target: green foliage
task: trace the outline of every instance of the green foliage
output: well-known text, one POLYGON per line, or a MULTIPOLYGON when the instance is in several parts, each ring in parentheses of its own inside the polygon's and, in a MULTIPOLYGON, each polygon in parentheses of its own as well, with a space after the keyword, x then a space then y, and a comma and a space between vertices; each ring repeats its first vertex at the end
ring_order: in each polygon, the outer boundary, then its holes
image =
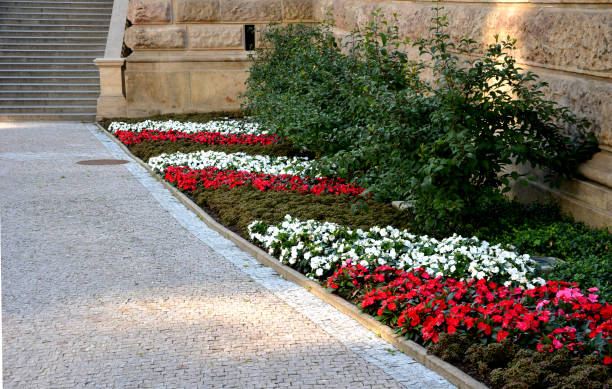
POLYGON ((567 349, 558 350, 553 353, 543 353, 522 349, 511 342, 505 341, 501 343, 481 344, 473 344, 469 347, 470 341, 465 336, 442 334, 438 342, 429 347, 427 351, 447 361, 458 365, 492 388, 519 388, 523 389, 536 388, 580 389, 585 388, 605 388, 612 383, 612 368, 602 365, 600 357, 596 355, 580 358, 567 349))
POLYGON ((314 195, 291 192, 276 192, 270 191, 262 192, 254 188, 248 187, 231 188, 222 187, 215 189, 198 188, 191 196, 198 205, 217 218, 221 223, 248 238, 247 226, 255 220, 260 220, 267 224, 275 224, 281 222, 287 214, 306 220, 310 219, 333 222, 355 229, 359 228, 366 230, 376 225, 391 225, 397 228, 405 228, 413 222, 409 214, 398 210, 386 204, 367 201, 368 207, 352 207, 357 200, 354 196, 340 195, 314 195))
POLYGON ((343 66, 344 59, 329 28, 322 25, 309 26, 301 25, 270 25, 264 35, 264 45, 271 45, 272 49, 262 48, 257 49, 247 82, 247 111, 256 113, 258 122, 280 135, 305 148, 318 154, 325 152, 334 152, 349 146, 346 130, 347 122, 342 107, 337 104, 343 97, 342 83, 346 81, 343 66))
POLYGON ((430 37, 415 42, 423 61, 411 63, 404 52, 406 42, 400 39, 396 25, 385 20, 378 11, 363 31, 353 32, 344 42, 344 51, 336 41, 329 25, 301 26, 271 26, 264 36, 265 46, 254 55, 246 95, 246 107, 266 126, 315 154, 330 173, 342 175, 366 187, 378 200, 413 200, 418 221, 432 229, 451 231, 471 217, 484 206, 495 203, 507 189, 511 179, 526 179, 516 171, 505 171, 504 167, 517 163, 538 167, 550 172, 551 182, 562 176, 572 176, 578 163, 588 158, 598 148, 594 136, 586 134, 589 124, 544 98, 542 90, 546 85, 530 72, 522 72, 511 55, 517 41, 508 38, 491 44, 481 58, 465 60, 475 53, 475 42, 467 38, 455 45, 445 31, 448 23, 440 8, 435 8, 430 37), (421 74, 429 66, 435 81, 428 81, 421 74), (563 131, 569 127, 575 136, 563 131))
POLYGON ((556 257, 562 261, 555 265, 552 272, 547 275, 547 279, 554 279, 577 282, 582 288, 596 287, 600 290, 599 294, 603 300, 612 301, 612 235, 605 230, 592 230, 579 223, 572 223, 565 221, 559 221, 551 224, 535 225, 524 224, 521 228, 508 230, 501 236, 500 240, 516 246, 518 251, 531 254, 556 257))
POLYGON ((602 364, 595 354, 585 358, 579 358, 575 356, 568 350, 564 349, 551 353, 541 353, 524 350, 517 352, 506 366, 494 369, 489 376, 492 388, 553 388, 557 389, 606 388, 612 383, 612 369, 602 364))
POLYGON ((579 283, 583 289, 598 287, 601 298, 607 301, 612 301, 612 235, 605 229, 592 229, 561 214, 559 208, 553 204, 533 204, 527 205, 516 202, 500 201, 482 209, 457 230, 464 236, 475 235, 494 244, 498 243, 514 245, 517 252, 556 258, 560 260, 545 278, 579 283))

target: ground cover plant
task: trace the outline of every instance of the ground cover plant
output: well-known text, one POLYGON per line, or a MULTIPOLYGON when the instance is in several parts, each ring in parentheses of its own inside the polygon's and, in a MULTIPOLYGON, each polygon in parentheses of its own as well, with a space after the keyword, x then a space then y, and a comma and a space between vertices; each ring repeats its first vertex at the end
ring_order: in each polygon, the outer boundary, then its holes
MULTIPOLYGON (((515 304, 519 296, 516 288, 523 284, 523 294, 541 287, 542 282, 525 254, 541 254, 548 250, 561 256, 589 254, 603 264, 609 263, 605 257, 609 251, 609 234, 604 231, 593 231, 560 215, 554 207, 532 207, 511 203, 503 203, 462 227, 465 236, 475 235, 495 242, 488 244, 479 239, 447 236, 422 236, 424 227, 415 221, 412 214, 361 196, 363 189, 342 179, 276 174, 280 171, 260 172, 270 168, 293 168, 291 161, 304 164, 305 159, 256 157, 257 153, 232 154, 236 145, 215 145, 217 153, 204 149, 190 155, 169 153, 148 159, 164 178, 182 190, 224 224, 246 237, 251 233, 260 234, 261 246, 276 254, 288 264, 317 279, 344 285, 345 296, 355 303, 363 291, 378 284, 356 288, 361 278, 341 280, 338 271, 354 266, 364 266, 368 274, 376 275, 381 262, 403 268, 406 273, 418 266, 425 268, 446 287, 450 276, 467 284, 472 277, 485 282, 497 298, 505 282, 512 291, 513 310, 539 322, 542 309, 552 309, 556 295, 538 309, 537 305, 546 298, 530 304, 520 302, 523 311, 515 304), (566 231, 559 243, 549 241, 560 231, 566 231), (516 242, 515 247, 507 246, 503 240, 516 242), (495 280, 495 288, 489 286, 495 280)), ((497 328, 492 315, 482 320, 483 310, 489 309, 492 301, 479 301, 463 296, 461 302, 470 305, 485 324, 477 323, 464 334, 460 325, 455 333, 443 324, 437 330, 436 343, 433 338, 426 340, 412 328, 412 338, 429 347, 432 352, 456 364, 493 387, 603 387, 610 378, 610 368, 602 362, 606 352, 592 349, 592 342, 600 342, 604 350, 610 340, 603 325, 609 308, 590 294, 600 294, 582 281, 584 293, 571 284, 564 288, 571 298, 586 298, 579 305, 592 304, 589 316, 572 318, 573 311, 560 307, 570 318, 556 316, 548 322, 538 324, 553 330, 565 320, 594 320, 598 325, 587 331, 601 330, 601 338, 586 336, 588 342, 573 351, 563 347, 555 349, 555 341, 570 345, 573 332, 563 327, 563 332, 554 333, 554 339, 544 336, 535 343, 524 336, 520 342, 515 341, 525 323, 513 322, 514 328, 497 328), (601 304, 600 311, 594 313, 594 304, 601 304), (531 374, 520 374, 521 369, 529 369, 531 374), (544 341, 553 345, 544 350, 544 341), (468 336, 471 330, 480 336, 468 336)), ((400 289, 385 289, 387 300, 396 302, 396 309, 387 301, 385 310, 397 312, 405 293, 392 294, 400 289)), ((397 323, 384 321, 389 312, 378 315, 379 306, 373 311, 375 305, 385 303, 379 299, 369 308, 376 318, 397 327, 397 323)), ((149 140, 149 144, 200 144, 188 139, 177 141, 149 140)), ((263 146, 245 144, 245 149, 263 146)), ((126 144, 132 149, 141 143, 126 144)), ((536 332, 529 329, 532 339, 536 332)))

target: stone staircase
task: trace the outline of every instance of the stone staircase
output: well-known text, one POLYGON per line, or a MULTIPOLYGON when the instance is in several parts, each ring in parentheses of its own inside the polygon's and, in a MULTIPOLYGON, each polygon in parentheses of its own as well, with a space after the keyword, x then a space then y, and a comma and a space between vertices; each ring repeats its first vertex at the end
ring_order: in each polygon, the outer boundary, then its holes
POLYGON ((60 120, 93 121, 96 114, 96 101, 99 94, 99 75, 97 67, 92 63, 93 59, 103 57, 113 4, 113 0, 68 0, 50 1, 0 0, 0 121, 37 120, 60 120))

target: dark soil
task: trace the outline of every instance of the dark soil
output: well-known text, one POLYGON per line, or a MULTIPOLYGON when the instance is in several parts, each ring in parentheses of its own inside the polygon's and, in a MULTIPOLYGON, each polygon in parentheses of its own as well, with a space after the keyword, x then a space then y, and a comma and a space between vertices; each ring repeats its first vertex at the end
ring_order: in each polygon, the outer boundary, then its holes
POLYGON ((136 144, 127 145, 132 153, 141 159, 146 162, 152 157, 165 153, 169 153, 181 152, 186 153, 204 150, 219 151, 229 153, 243 152, 252 155, 262 154, 273 156, 297 156, 301 154, 298 151, 294 150, 290 144, 286 143, 265 146, 261 145, 240 145, 240 144, 228 146, 224 145, 209 145, 187 141, 162 141, 158 142, 150 141, 147 141, 136 144))

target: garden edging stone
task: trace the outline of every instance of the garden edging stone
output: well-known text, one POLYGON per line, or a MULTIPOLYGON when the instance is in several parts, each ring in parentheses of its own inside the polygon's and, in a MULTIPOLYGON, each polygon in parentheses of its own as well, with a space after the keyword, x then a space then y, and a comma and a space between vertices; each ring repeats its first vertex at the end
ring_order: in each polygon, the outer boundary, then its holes
POLYGON ((433 355, 428 354, 425 348, 414 342, 398 335, 389 327, 379 322, 369 315, 365 314, 354 305, 338 296, 330 293, 320 285, 293 269, 284 265, 266 252, 225 227, 205 212, 184 194, 157 175, 144 161, 133 155, 127 147, 100 125, 96 123, 99 128, 103 132, 128 155, 143 167, 177 198, 180 202, 197 215, 212 229, 231 241, 241 249, 250 254, 264 265, 273 269, 285 279, 303 287, 308 291, 330 305, 357 321, 366 328, 418 362, 439 374, 455 385, 460 388, 484 389, 488 387, 454 366, 433 355))

